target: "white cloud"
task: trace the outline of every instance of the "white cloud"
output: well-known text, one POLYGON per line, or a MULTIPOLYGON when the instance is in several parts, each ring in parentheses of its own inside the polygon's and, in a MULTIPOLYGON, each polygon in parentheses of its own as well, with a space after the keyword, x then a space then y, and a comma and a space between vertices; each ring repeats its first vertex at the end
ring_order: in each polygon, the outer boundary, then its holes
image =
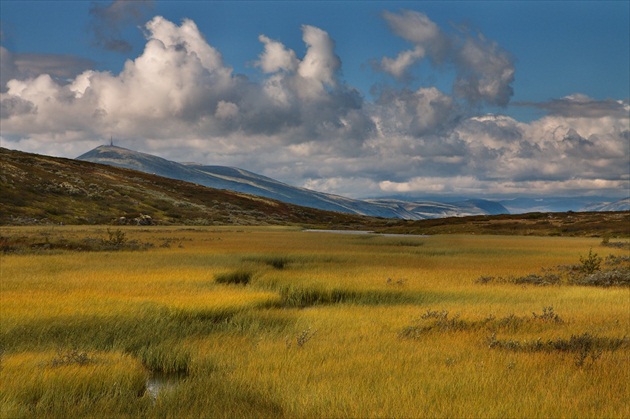
POLYGON ((410 78, 408 71, 414 63, 426 57, 433 63, 435 68, 439 70, 446 68, 445 63, 454 66, 457 75, 453 83, 453 92, 471 105, 486 104, 503 106, 507 105, 513 93, 511 84, 514 80, 514 67, 511 56, 496 43, 479 34, 475 36, 463 32, 448 34, 442 30, 424 14, 412 11, 403 11, 399 13, 384 12, 383 16, 394 33, 413 44, 413 49, 400 52, 395 59, 385 57, 381 59, 379 68, 399 79, 410 78))
POLYGON ((144 50, 117 74, 86 70, 64 82, 48 74, 21 75, 9 51, 1 49, 4 92, 0 94, 1 138, 3 146, 41 153, 74 157, 108 140, 111 134, 119 145, 177 160, 242 167, 293 184, 355 197, 402 193, 412 194, 443 193, 447 194, 582 193, 595 189, 619 195, 629 188, 628 163, 630 135, 628 103, 615 100, 600 101, 578 94, 540 104, 521 104, 547 110, 549 114, 528 124, 501 115, 475 115, 467 105, 481 102, 500 104, 510 98, 513 69, 509 56, 496 44, 480 36, 447 36, 424 15, 404 12, 384 14, 393 31, 415 45, 389 61, 390 73, 402 75, 419 59, 448 60, 457 67, 452 94, 430 86, 400 89, 383 87, 375 102, 368 104, 359 92, 340 78, 342 66, 329 33, 307 24, 301 28, 306 51, 302 58, 281 43, 261 34, 262 51, 255 66, 261 70, 261 81, 253 81, 235 73, 189 19, 178 25, 158 16, 145 25, 147 41, 144 50))
POLYGON ((455 51, 455 62, 457 67, 458 75, 454 85, 455 93, 473 104, 484 103, 495 105, 506 106, 513 94, 511 84, 514 80, 515 69, 509 54, 492 41, 488 40, 482 35, 475 36, 467 36, 463 46, 455 51))
POLYGON ((399 91, 393 90, 384 90, 377 102, 376 115, 381 131, 386 135, 391 133, 398 134, 403 133, 418 137, 432 133, 436 133, 450 124, 450 119, 455 110, 452 98, 446 95, 434 87, 422 88, 415 91, 403 90, 399 91))
POLYGON ((221 100, 218 102, 217 107, 215 112, 215 116, 220 119, 228 119, 233 118, 237 116, 239 111, 238 105, 234 103, 221 100))
POLYGON ((415 11, 405 10, 400 13, 392 13, 386 10, 383 14, 383 17, 391 28, 397 35, 410 42, 420 45, 427 43, 433 43, 437 39, 443 37, 442 33, 436 24, 429 19, 425 14, 415 11))
POLYGON ((264 44, 264 52, 260 55, 259 60, 256 64, 266 73, 273 73, 279 71, 287 71, 292 72, 296 70, 299 62, 294 51, 286 48, 282 43, 272 40, 264 35, 260 35, 258 40, 264 44))
POLYGON ((425 52, 424 48, 418 46, 411 50, 400 52, 396 58, 394 59, 387 57, 382 58, 381 63, 381 69, 397 78, 403 78, 408 70, 409 67, 425 56, 425 52))
POLYGON ((306 54, 298 67, 298 74, 305 79, 312 80, 331 86, 336 84, 335 74, 341 66, 340 59, 334 54, 334 42, 324 30, 308 25, 303 25, 302 28, 304 41, 308 47, 306 54))

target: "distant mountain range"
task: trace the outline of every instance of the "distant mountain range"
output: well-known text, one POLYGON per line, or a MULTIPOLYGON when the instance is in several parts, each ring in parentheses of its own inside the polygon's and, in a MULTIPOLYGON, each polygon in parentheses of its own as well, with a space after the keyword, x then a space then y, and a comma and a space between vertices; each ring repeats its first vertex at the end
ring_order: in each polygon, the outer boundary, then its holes
POLYGON ((597 212, 606 211, 626 211, 630 210, 630 198, 625 198, 619 201, 611 202, 605 202, 603 203, 590 205, 582 209, 585 211, 599 211, 597 212))
POLYGON ((98 147, 78 157, 80 160, 131 169, 214 188, 239 192, 277 200, 288 203, 318 209, 360 215, 415 220, 456 216, 508 214, 508 210, 500 203, 484 200, 466 200, 450 203, 444 203, 428 201, 414 202, 392 199, 381 199, 359 200, 315 191, 289 185, 267 177, 238 168, 173 162, 156 156, 110 145, 98 147))
POLYGON ((523 197, 498 201, 512 213, 544 212, 587 211, 621 211, 630 210, 630 199, 626 198, 612 201, 610 198, 594 196, 578 196, 574 197, 549 197, 533 198, 523 197))

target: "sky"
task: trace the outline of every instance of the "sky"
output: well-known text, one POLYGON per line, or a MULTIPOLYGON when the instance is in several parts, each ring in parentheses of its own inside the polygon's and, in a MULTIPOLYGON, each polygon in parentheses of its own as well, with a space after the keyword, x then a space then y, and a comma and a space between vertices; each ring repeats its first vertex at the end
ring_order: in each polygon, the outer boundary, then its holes
POLYGON ((355 198, 391 196, 462 196, 483 198, 593 195, 619 198, 630 197, 630 1, 441 1, 437 2, 283 1, 0 1, 0 144, 9 149, 73 158, 113 139, 116 145, 178 161, 239 167, 294 185, 355 198))

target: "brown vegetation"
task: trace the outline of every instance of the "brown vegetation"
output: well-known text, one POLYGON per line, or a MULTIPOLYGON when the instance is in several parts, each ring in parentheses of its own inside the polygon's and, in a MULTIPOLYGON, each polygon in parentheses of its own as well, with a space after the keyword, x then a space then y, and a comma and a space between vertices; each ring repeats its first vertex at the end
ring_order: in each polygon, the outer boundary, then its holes
POLYGON ((630 211, 618 212, 576 212, 457 217, 413 221, 370 217, 326 211, 293 205, 265 198, 212 188, 135 171, 70 159, 57 158, 21 152, 0 148, 0 225, 100 224, 137 225, 284 225, 341 229, 368 230, 383 233, 424 234, 469 234, 603 237, 607 240, 612 237, 630 237, 630 211))

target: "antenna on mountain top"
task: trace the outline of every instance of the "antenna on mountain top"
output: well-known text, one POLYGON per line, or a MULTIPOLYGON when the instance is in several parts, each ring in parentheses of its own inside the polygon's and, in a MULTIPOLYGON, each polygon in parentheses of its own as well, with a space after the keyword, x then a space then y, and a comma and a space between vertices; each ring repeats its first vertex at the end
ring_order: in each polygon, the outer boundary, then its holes
POLYGON ((110 146, 114 147, 112 146, 114 145, 113 142, 113 138, 114 137, 110 136, 110 146))

